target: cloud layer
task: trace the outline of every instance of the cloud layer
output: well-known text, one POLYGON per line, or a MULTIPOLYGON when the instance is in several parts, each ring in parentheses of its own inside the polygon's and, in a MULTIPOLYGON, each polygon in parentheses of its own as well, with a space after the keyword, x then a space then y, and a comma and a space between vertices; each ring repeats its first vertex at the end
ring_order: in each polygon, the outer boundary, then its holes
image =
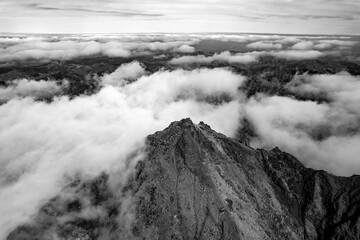
POLYGON ((183 56, 172 59, 169 63, 174 65, 191 64, 196 63, 205 64, 209 64, 216 61, 228 63, 248 63, 253 62, 257 60, 257 58, 256 58, 258 54, 254 53, 244 54, 240 53, 236 54, 232 54, 228 51, 224 51, 226 52, 216 53, 212 56, 197 55, 193 56, 183 56))
POLYGON ((210 64, 214 62, 221 62, 231 64, 237 63, 240 64, 245 64, 257 61, 260 56, 270 55, 275 57, 284 59, 293 60, 298 60, 315 59, 326 55, 326 53, 314 50, 284 50, 280 51, 256 51, 244 53, 235 53, 233 54, 228 51, 217 53, 211 56, 200 55, 186 56, 176 57, 168 62, 173 65, 177 65, 200 64, 210 64))
POLYGON ((263 35, 259 34, 191 34, 187 35, 177 34, 105 34, 92 35, 40 35, 36 36, 26 35, 0 35, 0 65, 11 65, 19 62, 60 60, 63 61, 77 58, 93 56, 119 57, 126 58, 142 55, 156 54, 178 54, 182 59, 177 61, 209 62, 216 61, 247 63, 254 61, 255 57, 259 55, 269 54, 277 57, 291 59, 304 59, 315 58, 330 54, 350 53, 359 42, 352 37, 312 36, 263 35), (196 60, 188 56, 181 55, 191 53, 195 55, 198 48, 201 48, 202 44, 208 41, 218 41, 224 44, 229 44, 235 46, 237 52, 234 53, 217 51, 216 45, 211 48, 214 55, 206 57, 199 55, 196 60))
POLYGON ((267 42, 260 41, 256 42, 250 43, 246 46, 248 48, 264 50, 262 49, 282 49, 282 45, 281 43, 277 43, 267 42))
POLYGON ((165 52, 190 53, 194 51, 194 47, 188 46, 196 43, 200 40, 190 38, 172 37, 152 35, 139 36, 135 35, 99 35, 79 36, 73 35, 57 36, 46 35, 37 37, 30 36, 12 37, 0 37, 0 65, 10 64, 13 62, 36 61, 63 60, 68 60, 80 57, 84 57, 100 55, 110 57, 128 57, 140 55, 146 55, 153 52, 165 52))

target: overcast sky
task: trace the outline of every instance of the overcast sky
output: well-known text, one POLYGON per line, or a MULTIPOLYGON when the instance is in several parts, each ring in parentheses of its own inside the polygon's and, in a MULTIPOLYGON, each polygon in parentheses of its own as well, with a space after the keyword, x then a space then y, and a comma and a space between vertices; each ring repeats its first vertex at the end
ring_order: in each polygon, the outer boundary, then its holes
POLYGON ((116 0, 0 0, 0 32, 55 33, 119 33, 142 32, 241 32, 315 34, 360 34, 360 0, 116 0))

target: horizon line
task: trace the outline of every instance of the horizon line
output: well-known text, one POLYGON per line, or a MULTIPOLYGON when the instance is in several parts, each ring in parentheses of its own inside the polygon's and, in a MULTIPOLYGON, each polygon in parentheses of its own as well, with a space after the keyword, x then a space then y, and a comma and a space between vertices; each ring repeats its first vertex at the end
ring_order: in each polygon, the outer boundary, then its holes
POLYGON ((4 32, 0 32, 0 35, 12 35, 10 34, 18 35, 22 35, 20 34, 27 35, 93 35, 97 34, 110 35, 110 34, 117 35, 125 34, 132 35, 152 35, 159 34, 157 35, 166 34, 179 34, 183 35, 188 34, 256 34, 261 35, 259 34, 266 35, 294 35, 311 36, 309 35, 317 36, 321 35, 332 36, 360 36, 360 33, 337 34, 335 33, 331 34, 327 33, 290 33, 268 32, 241 32, 237 31, 231 32, 219 32, 215 31, 213 32, 81 32, 75 33, 67 32, 69 33, 59 32, 4 32))

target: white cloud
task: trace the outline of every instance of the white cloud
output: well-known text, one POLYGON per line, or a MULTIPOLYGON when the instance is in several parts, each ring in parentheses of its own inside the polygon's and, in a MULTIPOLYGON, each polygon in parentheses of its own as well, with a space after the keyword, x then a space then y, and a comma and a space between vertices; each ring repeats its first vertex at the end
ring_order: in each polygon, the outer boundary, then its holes
POLYGON ((186 53, 190 53, 195 52, 195 48, 191 46, 187 45, 183 45, 174 50, 176 52, 186 53))
POLYGON ((302 41, 300 42, 299 42, 293 45, 291 48, 297 50, 308 50, 312 49, 314 45, 312 41, 302 41))
POLYGON ((319 40, 319 43, 324 43, 340 46, 349 46, 349 47, 354 45, 357 44, 358 44, 358 42, 349 40, 330 39, 326 39, 324 40, 319 40))
POLYGON ((346 49, 356 44, 357 42, 349 40, 339 40, 343 38, 333 39, 326 37, 312 38, 306 37, 305 40, 300 41, 291 46, 291 49, 298 50, 310 50, 314 49, 321 50, 329 49, 335 47, 337 47, 346 49), (327 39, 322 39, 322 38, 326 38, 327 39), (309 38, 310 39, 312 40, 310 42, 309 38))
POLYGON ((233 54, 228 51, 217 53, 211 56, 200 55, 190 56, 183 56, 174 58, 168 62, 174 65, 182 65, 198 63, 201 64, 209 64, 215 61, 231 63, 241 63, 245 64, 257 61, 259 56, 270 55, 278 58, 282 58, 292 60, 296 60, 313 59, 324 56, 328 53, 312 50, 282 50, 280 51, 255 51, 243 53, 235 53, 233 54))
POLYGON ((307 40, 305 41, 301 41, 294 44, 291 48, 291 49, 298 50, 313 50, 311 49, 323 50, 332 48, 336 46, 340 48, 341 49, 342 48, 346 49, 356 44, 356 43, 357 42, 348 40, 330 39, 312 39, 312 41, 307 40))
POLYGON ((333 46, 332 44, 328 43, 321 43, 314 45, 314 49, 322 50, 332 48, 333 46))
POLYGON ((0 87, 0 104, 10 100, 14 98, 22 98, 26 97, 39 98, 49 98, 61 92, 62 88, 68 84, 65 80, 62 85, 62 86, 57 84, 55 81, 49 81, 41 80, 39 81, 23 79, 19 79, 17 80, 13 80, 9 86, 5 87, 0 87))
POLYGON ((301 36, 283 36, 283 38, 273 41, 275 42, 283 44, 293 44, 301 41, 301 36))
POLYGON ((10 41, 8 37, 0 37, 0 43, 4 45, 0 49, 0 64, 8 64, 12 62, 18 62, 30 60, 46 60, 67 60, 79 57, 83 57, 97 55, 102 55, 110 57, 128 57, 143 54, 148 54, 149 52, 168 51, 182 52, 186 53, 193 52, 194 48, 191 45, 196 43, 200 40, 192 37, 171 36, 161 35, 116 35, 104 36, 100 35, 80 36, 72 35, 63 37, 57 36, 29 37, 15 38, 10 41))
POLYGON ((268 53, 271 55, 276 57, 281 58, 292 60, 296 60, 313 59, 321 57, 326 55, 326 53, 318 51, 312 50, 284 50, 282 51, 268 53))
POLYGON ((226 52, 216 53, 211 56, 198 55, 192 56, 183 56, 172 59, 169 63, 172 64, 176 65, 189 64, 198 63, 205 64, 209 64, 215 61, 225 62, 232 63, 248 63, 252 62, 257 61, 257 55, 252 53, 242 53, 232 54, 228 51, 224 51, 226 52))
POLYGON ((286 97, 270 96, 259 95, 248 102, 245 106, 246 115, 255 127, 259 137, 255 143, 258 147, 271 147, 278 146, 283 150, 291 153, 308 166, 318 169, 323 169, 336 174, 345 175, 357 174, 360 170, 360 164, 357 157, 360 155, 360 150, 357 146, 360 142, 360 111, 358 105, 360 98, 360 78, 346 73, 341 73, 333 75, 304 75, 295 77, 293 81, 286 87, 297 94, 315 94, 316 97, 321 93, 325 93, 330 102, 318 103, 310 101, 302 101, 286 97), (325 137, 317 140, 317 135, 325 137))
POLYGON ((247 48, 260 49, 282 49, 282 44, 278 43, 265 42, 259 41, 258 42, 254 42, 246 45, 247 48))
POLYGON ((360 100, 360 76, 353 76, 346 72, 342 72, 332 75, 310 75, 306 74, 300 75, 295 76, 293 80, 286 85, 289 90, 295 93, 306 97, 310 94, 315 95, 326 94, 330 100, 334 101, 334 105, 336 103, 338 107, 343 109, 347 109, 351 112, 355 112, 360 115, 360 108, 358 107, 358 103, 360 100))
MULTIPOLYGON (((348 48, 357 43, 355 41, 345 40, 340 37, 335 39, 335 38, 322 39, 324 36, 319 39, 305 36, 300 37, 296 36, 276 35, 240 34, 190 34, 186 35, 180 34, 105 34, 89 35, 67 35, 61 36, 51 35, 35 36, 22 35, 9 37, 5 36, 0 37, 0 65, 8 65, 14 62, 21 62, 31 60, 36 61, 67 60, 80 57, 99 55, 111 57, 130 57, 148 54, 162 54, 165 52, 192 53, 196 52, 196 47, 204 40, 213 40, 225 42, 232 42, 247 43, 246 47, 250 49, 267 50, 269 54, 275 55, 289 59, 302 59, 315 58, 326 53, 310 49, 324 50, 336 45, 339 48, 348 48), (293 44, 289 51, 274 51, 283 49, 283 45, 293 44), (296 50, 300 52, 291 52, 296 50)), ((245 63, 255 61, 256 56, 260 54, 265 54, 266 50, 262 52, 252 52, 232 54, 228 52, 218 53, 211 58, 203 59, 198 60, 204 62, 219 61, 245 63)), ((186 58, 182 60, 190 60, 186 58)))
POLYGON ((133 62, 127 64, 123 64, 119 67, 113 72, 109 74, 106 74, 100 78, 102 85, 122 86, 130 82, 135 80, 146 73, 146 71, 144 67, 138 62, 137 61, 133 61, 133 62))
POLYGON ((53 42, 41 41, 27 41, 21 43, 0 49, 0 63, 5 63, 14 61, 39 60, 66 60, 82 56, 88 56, 92 55, 101 54, 108 56, 114 57, 115 56, 126 57, 130 56, 131 52, 127 49, 123 47, 120 43, 113 42, 101 43, 93 41, 86 42, 66 41, 53 42))

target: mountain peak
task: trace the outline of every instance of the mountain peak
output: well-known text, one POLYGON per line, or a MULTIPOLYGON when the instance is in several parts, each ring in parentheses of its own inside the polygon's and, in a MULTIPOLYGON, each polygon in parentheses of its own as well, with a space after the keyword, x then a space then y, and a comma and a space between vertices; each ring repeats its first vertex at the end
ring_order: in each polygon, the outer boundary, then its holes
MULTIPOLYGON (((8 236, 8 240, 21 239, 48 239, 47 236, 55 236, 59 239, 123 239, 168 239, 324 239, 360 239, 359 196, 360 182, 353 178, 336 177, 323 171, 308 169, 292 156, 276 148, 270 151, 260 149, 256 150, 212 130, 209 126, 202 122, 197 125, 188 118, 172 123, 165 129, 148 136, 145 158, 137 164, 135 171, 123 188, 115 190, 109 187, 107 176, 82 183, 73 184, 64 189, 66 198, 56 197, 45 205, 31 223, 17 228, 8 236), (100 215, 88 215, 89 211, 95 209, 100 215)), ((112 174, 111 178, 119 177, 112 174)))
POLYGON ((190 118, 185 118, 181 120, 176 122, 176 121, 172 123, 178 124, 178 125, 183 127, 186 128, 193 126, 195 126, 193 122, 190 118))

